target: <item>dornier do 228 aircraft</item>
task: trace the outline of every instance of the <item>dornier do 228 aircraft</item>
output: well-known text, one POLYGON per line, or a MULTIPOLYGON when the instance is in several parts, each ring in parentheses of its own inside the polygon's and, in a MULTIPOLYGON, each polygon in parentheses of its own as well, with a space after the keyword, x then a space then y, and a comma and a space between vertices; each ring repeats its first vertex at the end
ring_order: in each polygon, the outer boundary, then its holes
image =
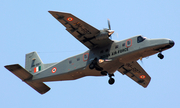
POLYGON ((71 34, 84 45, 90 49, 83 53, 68 58, 60 62, 47 64, 44 64, 36 52, 32 52, 27 54, 26 53, 25 68, 24 68, 18 64, 8 65, 4 67, 10 71, 42 95, 51 89, 45 84, 42 82, 53 81, 74 80, 86 76, 109 76, 109 80, 108 82, 112 85, 115 81, 113 77, 115 72, 118 71, 124 75, 126 75, 133 80, 143 87, 147 87, 151 79, 151 78, 142 67, 138 64, 137 60, 142 60, 142 58, 158 53, 158 57, 161 59, 165 58, 161 51, 166 50, 174 46, 174 41, 169 39, 149 39, 144 37, 140 35, 129 38, 124 40, 118 41, 111 40, 111 35, 115 32, 110 28, 110 23, 108 20, 108 29, 99 30, 90 25, 73 15, 69 13, 53 11, 48 12, 55 18, 63 25, 65 26, 67 31, 71 34))

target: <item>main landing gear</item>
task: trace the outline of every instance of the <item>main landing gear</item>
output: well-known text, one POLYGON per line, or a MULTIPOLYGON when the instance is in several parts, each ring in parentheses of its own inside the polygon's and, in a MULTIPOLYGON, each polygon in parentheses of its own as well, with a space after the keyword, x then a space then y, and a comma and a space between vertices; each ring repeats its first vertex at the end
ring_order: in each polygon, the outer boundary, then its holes
POLYGON ((100 67, 97 63, 97 58, 95 58, 89 66, 89 67, 91 70, 95 68, 97 71, 102 71, 104 69, 100 67))
POLYGON ((115 80, 115 79, 111 77, 115 75, 113 74, 108 74, 108 72, 107 71, 103 71, 103 68, 98 65, 97 62, 98 61, 96 57, 89 66, 90 69, 93 70, 91 69, 96 69, 97 71, 101 71, 101 75, 105 75, 104 76, 108 75, 109 77, 108 83, 111 85, 114 84, 115 80))
POLYGON ((113 74, 108 74, 110 78, 108 81, 108 82, 110 85, 114 84, 115 81, 114 78, 111 77, 115 75, 113 74))

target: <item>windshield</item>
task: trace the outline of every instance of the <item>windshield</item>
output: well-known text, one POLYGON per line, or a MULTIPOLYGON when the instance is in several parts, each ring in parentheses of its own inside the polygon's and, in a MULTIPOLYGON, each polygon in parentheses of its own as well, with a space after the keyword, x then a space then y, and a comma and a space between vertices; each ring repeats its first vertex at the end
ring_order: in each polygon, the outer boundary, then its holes
POLYGON ((145 39, 144 37, 140 36, 138 36, 137 39, 137 43, 143 42, 145 39))

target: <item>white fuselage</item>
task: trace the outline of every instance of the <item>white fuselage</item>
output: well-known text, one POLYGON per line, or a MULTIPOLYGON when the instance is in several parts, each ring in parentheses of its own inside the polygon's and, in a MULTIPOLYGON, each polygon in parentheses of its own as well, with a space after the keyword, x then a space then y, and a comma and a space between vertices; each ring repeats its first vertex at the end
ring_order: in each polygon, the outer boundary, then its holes
POLYGON ((140 36, 136 36, 120 41, 115 41, 109 46, 108 46, 101 48, 97 48, 90 50, 87 51, 83 53, 66 59, 60 62, 53 64, 47 68, 43 71, 33 76, 32 80, 45 81, 55 81, 68 80, 72 80, 80 78, 86 76, 102 76, 100 72, 94 69, 92 70, 89 69, 89 64, 96 58, 99 60, 103 60, 105 61, 97 64, 110 74, 113 74, 118 68, 124 64, 129 62, 136 61, 141 58, 149 56, 165 50, 173 46, 175 44, 170 44, 171 39, 148 39, 143 37, 139 35, 140 36), (56 73, 52 73, 50 72, 52 68, 52 67, 56 67, 58 71, 56 73))

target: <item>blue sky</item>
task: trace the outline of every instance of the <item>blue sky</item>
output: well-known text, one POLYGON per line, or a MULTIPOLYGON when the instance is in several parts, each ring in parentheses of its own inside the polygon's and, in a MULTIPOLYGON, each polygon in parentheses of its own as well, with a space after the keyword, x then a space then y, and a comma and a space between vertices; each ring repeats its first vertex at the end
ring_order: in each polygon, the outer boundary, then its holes
POLYGON ((100 1, 94 0, 87 1, 81 0, 72 1, 68 0, 35 1, 5 0, 1 0, 0 13, 1 11, 0 20, 0 48, 1 52, 0 73, 0 83, 1 87, 0 92, 0 108, 35 108, 42 107, 47 108, 51 107, 72 108, 78 107, 79 108, 110 108, 133 108, 145 107, 148 108, 170 108, 168 107, 179 108, 180 92, 180 88, 179 84, 180 80, 179 62, 180 58, 179 44, 180 40, 179 33, 180 35, 180 2, 177 0, 129 0, 123 1, 115 0, 111 1, 107 0, 100 1), (4 68, 4 65, 15 64, 17 63, 25 67, 25 54, 36 50, 44 63, 58 62, 66 58, 83 52, 88 50, 85 46, 68 33, 62 25, 47 12, 50 10, 68 12, 73 14, 86 22, 99 29, 107 28, 107 18, 109 18, 111 22, 111 27, 119 37, 113 36, 113 40, 122 40, 140 34, 148 38, 169 38, 175 41, 175 46, 171 49, 164 51, 165 58, 161 60, 155 55, 143 59, 143 64, 139 62, 151 77, 151 82, 147 88, 143 88, 126 76, 121 75, 118 71, 115 74, 115 84, 111 86, 108 83, 108 77, 86 77, 72 81, 50 82, 45 83, 52 89, 44 95, 39 94, 24 83, 10 72, 4 68))

